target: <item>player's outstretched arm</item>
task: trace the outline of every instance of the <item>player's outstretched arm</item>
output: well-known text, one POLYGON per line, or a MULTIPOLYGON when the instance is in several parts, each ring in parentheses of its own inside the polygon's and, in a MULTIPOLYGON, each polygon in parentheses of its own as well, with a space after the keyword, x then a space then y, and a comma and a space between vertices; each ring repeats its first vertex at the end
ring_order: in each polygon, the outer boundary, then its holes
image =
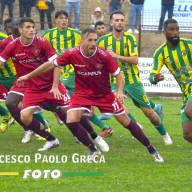
POLYGON ((138 56, 122 56, 117 54, 111 50, 109 49, 107 49, 108 53, 114 58, 117 60, 119 59, 120 60, 129 64, 133 64, 137 65, 138 63, 138 56))
POLYGON ((120 72, 116 77, 115 75, 116 79, 116 83, 117 89, 116 97, 123 102, 123 98, 124 96, 123 95, 124 81, 120 72))
POLYGON ((53 93, 54 97, 54 98, 59 99, 59 100, 63 98, 63 97, 58 88, 58 85, 60 81, 61 71, 61 69, 57 67, 55 67, 54 70, 53 80, 53 84, 51 89, 50 92, 53 93))
POLYGON ((29 80, 33 78, 34 77, 38 76, 48 71, 49 71, 54 68, 54 64, 53 61, 50 61, 46 62, 40 66, 36 69, 29 73, 25 75, 20 77, 17 79, 17 83, 18 85, 22 85, 23 83, 23 81, 29 80))

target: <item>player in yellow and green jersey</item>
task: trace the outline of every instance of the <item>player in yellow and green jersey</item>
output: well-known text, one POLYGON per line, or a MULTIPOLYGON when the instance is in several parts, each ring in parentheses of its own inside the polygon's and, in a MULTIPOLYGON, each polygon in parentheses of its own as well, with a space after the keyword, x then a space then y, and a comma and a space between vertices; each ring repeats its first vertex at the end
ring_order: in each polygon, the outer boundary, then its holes
MULTIPOLYGON (((62 10, 61 11, 57 11, 55 14, 55 19, 56 27, 52 29, 50 29, 42 36, 45 38, 50 42, 52 46, 56 51, 58 55, 61 55, 64 51, 75 47, 79 45, 81 40, 81 34, 78 30, 68 27, 68 15, 66 11, 62 10)), ((67 89, 70 95, 74 94, 73 93, 74 86, 75 80, 75 75, 73 66, 69 64, 70 65, 65 66, 63 70, 62 71, 61 80, 67 89)), ((99 120, 95 114, 93 114, 89 119, 95 124, 104 130, 108 130, 113 131, 110 127, 100 120, 99 120)))
MULTIPOLYGON (((165 144, 168 145, 172 144, 172 141, 165 128, 160 118, 154 109, 156 105, 149 100, 144 90, 144 88, 140 80, 139 74, 139 70, 137 65, 138 61, 138 55, 137 42, 135 37, 132 33, 124 32, 125 20, 124 14, 120 11, 115 11, 117 12, 112 13, 110 17, 110 23, 112 27, 112 32, 102 37, 98 40, 98 45, 103 48, 109 51, 110 54, 116 59, 118 63, 121 68, 122 73, 124 76, 125 83, 124 92, 129 95, 135 105, 140 108, 149 119, 162 136, 165 144)), ((127 115, 133 119, 133 117, 130 113, 127 115)), ((112 87, 114 87, 113 83, 114 83, 112 78, 112 87)))
POLYGON ((183 136, 187 141, 192 142, 192 39, 184 39, 179 37, 179 27, 177 21, 173 19, 167 19, 164 24, 164 34, 166 38, 166 42, 157 49, 154 54, 154 61, 151 72, 150 77, 150 82, 154 84, 158 83, 160 81, 164 80, 164 76, 160 73, 163 66, 165 65, 170 72, 174 77, 178 83, 181 89, 183 98, 183 105, 181 108, 181 117, 183 132, 183 136))
MULTIPOLYGON (((0 99, 5 100, 6 98, 7 93, 10 88, 15 80, 16 71, 12 61, 10 58, 3 66, 0 66, 0 88, 1 86, 0 95, 0 99)), ((0 125, 0 132, 4 132, 11 123, 12 122, 10 113, 7 110, 7 109, 0 105, 0 114, 2 117, 2 119, 0 125)), ((0 32, 0 47, 1 45, 2 40, 6 39, 8 36, 7 34, 0 32)), ((6 27, 6 22, 5 25, 6 27)), ((1 50, 1 46, 0 48, 1 50)))

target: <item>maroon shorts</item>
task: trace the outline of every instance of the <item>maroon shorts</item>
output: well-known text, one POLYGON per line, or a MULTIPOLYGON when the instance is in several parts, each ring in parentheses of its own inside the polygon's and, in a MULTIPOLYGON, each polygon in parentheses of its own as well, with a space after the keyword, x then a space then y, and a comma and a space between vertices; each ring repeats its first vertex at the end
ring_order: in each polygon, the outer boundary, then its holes
POLYGON ((4 85, 0 84, 0 100, 6 100, 7 95, 8 93, 7 89, 4 85))
POLYGON ((28 88, 25 86, 20 87, 16 85, 16 81, 15 81, 12 86, 9 92, 10 94, 12 92, 13 93, 24 96, 25 92, 25 90, 28 88))
POLYGON ((59 90, 63 96, 63 99, 57 100, 59 99, 55 99, 53 93, 51 93, 48 91, 33 91, 29 89, 26 89, 24 97, 22 103, 22 108, 23 110, 27 108, 37 108, 37 110, 41 110, 43 108, 43 104, 46 102, 47 102, 54 105, 56 107, 68 107, 70 100, 70 96, 69 96, 67 91, 65 87, 61 84, 59 84, 59 90))
POLYGON ((86 110, 90 112, 92 106, 98 107, 101 112, 102 113, 106 113, 115 115, 119 115, 125 112, 123 106, 119 100, 117 99, 113 93, 112 93, 108 95, 104 95, 103 97, 97 98, 89 98, 80 96, 76 94, 73 94, 69 107, 69 110, 82 109, 86 110))

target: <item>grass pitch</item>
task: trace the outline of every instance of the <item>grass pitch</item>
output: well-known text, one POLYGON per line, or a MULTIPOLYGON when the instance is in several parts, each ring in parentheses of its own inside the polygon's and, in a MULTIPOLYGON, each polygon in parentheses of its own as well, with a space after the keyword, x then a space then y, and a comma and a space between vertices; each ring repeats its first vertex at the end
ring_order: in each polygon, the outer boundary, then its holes
MULTIPOLYGON (((129 101, 127 105, 132 113, 143 126, 146 134, 157 149, 164 158, 165 164, 160 164, 154 163, 151 157, 143 146, 135 140, 132 139, 130 133, 119 125, 114 119, 107 122, 115 129, 112 137, 106 139, 110 147, 109 153, 104 154, 106 163, 94 164, 72 163, 70 157, 73 153, 86 154, 87 152, 83 146, 75 142, 71 134, 65 126, 59 126, 51 113, 46 112, 45 115, 52 127, 52 132, 59 138, 61 145, 57 148, 42 154, 47 155, 67 155, 69 158, 68 162, 64 164, 60 163, 55 164, 47 163, 34 163, 34 155, 37 149, 41 147, 44 143, 43 141, 38 141, 34 138, 29 144, 21 144, 21 138, 23 135, 22 129, 16 124, 11 127, 6 133, 0 135, 0 155, 21 155, 30 155, 31 159, 30 163, 21 164, 17 163, 16 164, 0 163, 0 172, 18 172, 19 176, 0 176, 0 192, 76 192, 74 191, 83 192, 91 191, 104 192, 157 192, 191 192, 192 184, 191 159, 192 161, 191 150, 191 144, 186 142, 182 137, 182 131, 179 113, 181 102, 180 100, 154 100, 163 104, 164 112, 164 122, 174 142, 173 146, 165 146, 161 137, 140 111, 129 101), (61 170, 63 175, 58 180, 40 178, 42 179, 35 180, 31 178, 24 180, 23 175, 25 169, 37 170, 36 169, 44 170, 48 169, 52 170, 57 169, 61 170)), ((97 132, 101 131, 96 127, 97 132)))

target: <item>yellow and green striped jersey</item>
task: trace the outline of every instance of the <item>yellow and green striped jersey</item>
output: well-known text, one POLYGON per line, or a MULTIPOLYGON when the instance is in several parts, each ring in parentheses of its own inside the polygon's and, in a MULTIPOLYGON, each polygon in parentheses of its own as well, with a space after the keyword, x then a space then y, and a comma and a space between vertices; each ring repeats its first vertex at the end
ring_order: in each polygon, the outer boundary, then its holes
MULTIPOLYGON (((81 35, 80 31, 68 27, 62 31, 59 31, 58 28, 54 28, 47 31, 43 36, 45 38, 49 41, 52 46, 56 51, 58 55, 61 55, 64 51, 77 46, 80 44, 81 39, 81 35)), ((72 65, 67 65, 63 67, 62 74, 63 79, 68 80, 70 81, 63 81, 67 83, 65 85, 67 86, 68 83, 74 81, 74 69, 72 65)), ((69 84, 68 86, 70 86, 69 84)), ((72 86, 74 86, 73 84, 72 86)))
POLYGON ((69 28, 64 29, 63 31, 59 31, 58 28, 54 28, 47 31, 43 36, 45 38, 49 41, 52 46, 56 51, 58 55, 61 55, 64 51, 77 46, 80 44, 81 36, 80 32, 79 31, 68 27, 69 28))
MULTIPOLYGON (((111 34, 113 33, 109 33, 101 37, 97 42, 98 46, 105 49, 110 49, 117 54, 122 56, 129 57, 134 56, 138 56, 138 52, 137 43, 136 39, 134 35, 128 32, 124 32, 123 36, 120 40, 116 40, 116 38, 111 34)), ((117 60, 125 79, 125 83, 128 85, 132 85, 136 83, 140 83, 139 72, 137 65, 133 64, 129 64, 120 60, 117 60)))
MULTIPOLYGON (((15 78, 16 74, 16 70, 11 58, 9 58, 4 64, 0 66, 0 78, 15 78)), ((0 32, 0 41, 1 41, 6 38, 8 37, 7 34, 0 32)))
POLYGON ((179 85, 183 94, 183 98, 185 102, 186 101, 188 97, 192 92, 192 44, 192 40, 186 39, 181 38, 178 45, 173 49, 169 47, 166 43, 162 44, 155 52, 153 58, 154 56, 154 61, 151 72, 150 76, 150 80, 153 84, 152 80, 154 75, 160 73, 161 70, 164 64, 175 78, 179 85))

